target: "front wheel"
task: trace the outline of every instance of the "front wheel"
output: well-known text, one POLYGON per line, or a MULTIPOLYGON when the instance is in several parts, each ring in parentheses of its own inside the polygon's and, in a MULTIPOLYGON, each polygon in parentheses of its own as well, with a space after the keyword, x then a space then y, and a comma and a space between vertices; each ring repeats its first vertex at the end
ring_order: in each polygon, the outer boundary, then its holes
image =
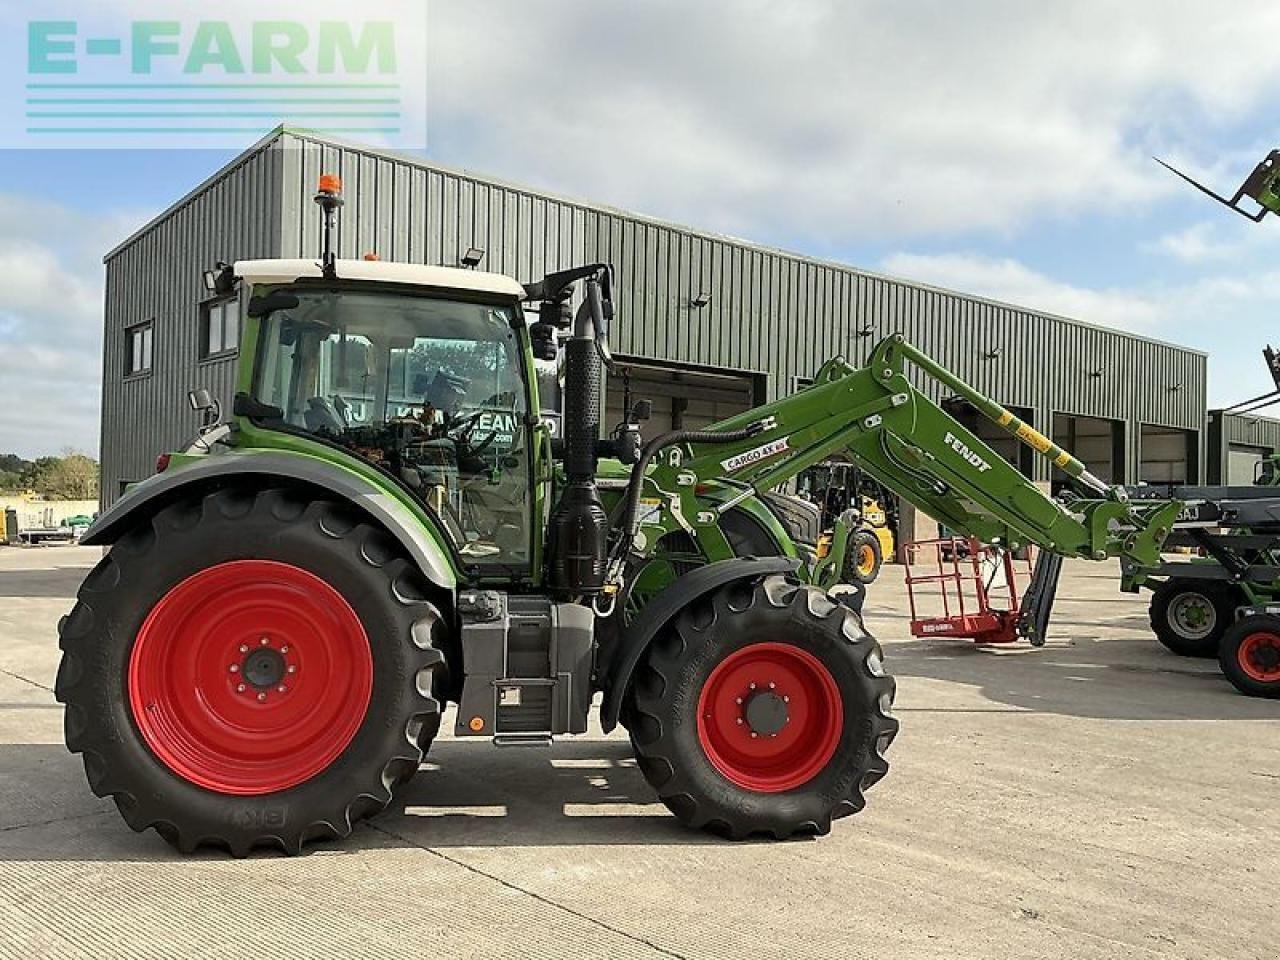
POLYGON ((833 820, 861 810, 864 792, 888 771, 884 753, 898 730, 890 711, 896 686, 882 669, 880 648, 854 611, 834 603, 819 590, 774 576, 730 585, 683 611, 650 649, 628 693, 631 735, 641 769, 664 803, 686 824, 736 838, 762 834, 781 839, 797 834, 826 834, 833 820))
POLYGON ((1280 698, 1280 618, 1268 615, 1255 614, 1244 617, 1230 626, 1222 636, 1218 652, 1220 665, 1224 674, 1238 690, 1250 696, 1280 698))
POLYGON ((354 821, 386 806, 396 785, 411 777, 439 724, 446 666, 440 612, 428 599, 428 585, 390 537, 343 506, 279 489, 222 491, 167 507, 124 537, 85 580, 73 610, 59 626, 63 653, 55 690, 65 713, 66 746, 82 756, 93 792, 114 798, 127 824, 139 831, 151 827, 184 852, 207 842, 242 856, 260 844, 297 852, 308 839, 347 836, 354 821))
POLYGON ((883 562, 883 558, 879 540, 874 533, 864 529, 858 529, 851 535, 846 554, 844 581, 848 583, 858 582, 868 586, 878 578, 883 562))

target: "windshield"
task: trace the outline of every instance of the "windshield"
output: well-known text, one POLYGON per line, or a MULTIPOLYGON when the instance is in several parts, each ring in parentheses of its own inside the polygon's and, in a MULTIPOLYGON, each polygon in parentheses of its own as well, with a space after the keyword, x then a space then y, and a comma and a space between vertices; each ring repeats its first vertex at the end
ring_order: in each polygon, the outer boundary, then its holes
POLYGON ((512 310, 505 307, 400 294, 298 290, 298 307, 275 311, 263 320, 253 394, 256 399, 280 410, 279 424, 340 444, 393 474, 437 514, 459 553, 471 561, 526 565, 529 559, 528 458, 525 387, 521 377, 521 349, 512 326, 512 310))

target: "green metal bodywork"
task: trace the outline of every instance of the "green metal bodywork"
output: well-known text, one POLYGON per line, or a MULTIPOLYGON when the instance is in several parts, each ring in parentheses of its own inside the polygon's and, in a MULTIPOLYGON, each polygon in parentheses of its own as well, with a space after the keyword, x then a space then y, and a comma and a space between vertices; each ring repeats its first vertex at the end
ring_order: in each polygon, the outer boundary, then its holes
MULTIPOLYGON (((845 454, 886 487, 957 532, 1012 548, 1031 542, 1059 554, 1097 559, 1122 555, 1137 563, 1153 563, 1181 505, 1175 502, 1130 502, 1117 490, 1065 506, 1053 500, 908 381, 904 364, 911 362, 1078 479, 1097 485, 1084 466, 895 335, 879 343, 866 367, 856 368, 837 357, 824 365, 811 387, 705 428, 710 432, 732 432, 757 424, 757 435, 737 442, 672 446, 660 452, 644 479, 641 496, 644 518, 629 555, 649 560, 644 593, 660 589, 687 564, 709 563, 735 556, 721 519, 731 510, 743 512, 771 541, 774 554, 805 559, 800 575, 826 587, 838 577, 849 532, 838 524, 831 554, 816 563, 793 543, 778 518, 756 494, 775 489, 835 453, 845 454), (673 532, 686 534, 694 549, 670 563, 661 555, 673 532)), ((557 494, 558 465, 553 461, 550 430, 544 423, 529 422, 531 559, 528 570, 487 575, 460 561, 428 507, 399 481, 351 451, 289 431, 269 429, 240 416, 225 443, 243 455, 259 450, 308 457, 354 474, 380 492, 397 500, 440 543, 461 583, 503 582, 534 590, 543 584, 546 517, 557 494)), ((261 323, 249 316, 243 326, 237 390, 248 394, 252 388, 261 323)), ((606 509, 616 510, 631 469, 615 461, 601 461, 599 477, 606 509)), ((541 409, 528 330, 522 326, 517 332, 523 358, 528 410, 541 409)), ((175 454, 169 470, 181 470, 193 457, 175 454)), ((267 287, 250 292, 263 295, 281 287, 267 287)))
POLYGON ((673 529, 685 529, 709 558, 720 558, 728 550, 715 506, 698 493, 708 477, 743 494, 776 488, 816 462, 842 450, 880 483, 952 529, 986 542, 1016 548, 1029 542, 1059 554, 1096 559, 1123 555, 1140 562, 1153 562, 1182 505, 1172 501, 1130 502, 1117 488, 1100 498, 1075 500, 1068 508, 1053 500, 908 381, 903 367, 909 360, 955 392, 971 400, 988 417, 1077 477, 1089 476, 1085 467, 895 335, 881 342, 864 368, 855 368, 838 358, 825 364, 812 385, 794 395, 718 423, 709 430, 727 432, 764 420, 768 429, 738 443, 677 447, 667 451, 645 479, 646 496, 665 508, 642 528, 638 552, 673 529))

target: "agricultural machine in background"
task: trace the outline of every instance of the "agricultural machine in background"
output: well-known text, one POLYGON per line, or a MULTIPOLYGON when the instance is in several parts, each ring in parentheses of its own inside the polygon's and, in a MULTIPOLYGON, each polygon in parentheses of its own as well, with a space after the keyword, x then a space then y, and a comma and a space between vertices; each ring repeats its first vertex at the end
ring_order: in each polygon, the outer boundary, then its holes
MULTIPOLYGON (((1181 656, 1217 658, 1225 675, 1240 691, 1257 696, 1280 697, 1280 468, 1280 458, 1273 455, 1259 462, 1253 485, 1130 487, 1132 496, 1162 495, 1185 501, 1186 507, 1169 539, 1169 546, 1190 548, 1198 554, 1191 562, 1122 563, 1122 589, 1133 593, 1144 587, 1152 590, 1150 617, 1153 630, 1164 647, 1181 656)), ((1255 222, 1280 211, 1280 151, 1272 151, 1253 170, 1229 200, 1162 161, 1157 161, 1209 196, 1255 222), (1251 211, 1241 205, 1245 198, 1253 200, 1258 209, 1251 211)), ((1226 409, 1227 415, 1252 413, 1280 402, 1280 360, 1269 345, 1263 356, 1275 388, 1226 409)))
POLYGON ((884 562, 892 561, 897 553, 896 516, 890 516, 891 498, 881 486, 865 476, 855 463, 833 459, 816 465, 801 473, 797 480, 797 496, 818 507, 823 532, 818 542, 818 557, 838 554, 841 558, 840 577, 843 581, 869 584, 875 581, 884 562))
POLYGON ((241 293, 245 306, 233 419, 224 424, 206 395, 192 395, 207 422, 190 448, 161 457, 159 474, 133 488, 95 523, 83 542, 112 547, 86 579, 59 632, 63 654, 56 685, 70 751, 81 754, 93 792, 113 798, 130 827, 154 829, 185 852, 207 842, 241 855, 262 844, 296 852, 311 838, 345 836, 414 775, 452 703, 456 736, 525 745, 584 730, 597 692, 603 729, 627 728, 642 774, 679 820, 733 837, 819 834, 864 805, 864 791, 886 774, 894 684, 860 615, 862 593, 827 590, 833 562, 792 537, 765 494, 837 454, 953 530, 1002 548, 1039 545, 1034 594, 1014 628, 1020 636, 1042 637, 1063 555, 1154 564, 1181 504, 1131 498, 894 334, 881 341, 862 369, 833 358, 801 392, 701 429, 642 437, 643 404, 601 440, 600 389, 614 314, 612 269, 599 263, 553 273, 532 284, 473 270, 336 259, 334 239, 341 184, 325 176, 317 200, 324 214, 324 255, 318 260, 245 261, 207 276, 211 288, 241 293), (1054 501, 912 384, 907 371, 935 379, 1061 468, 1080 488, 1071 499, 1054 501), (555 437, 540 411, 539 370, 562 361, 564 437, 555 437))

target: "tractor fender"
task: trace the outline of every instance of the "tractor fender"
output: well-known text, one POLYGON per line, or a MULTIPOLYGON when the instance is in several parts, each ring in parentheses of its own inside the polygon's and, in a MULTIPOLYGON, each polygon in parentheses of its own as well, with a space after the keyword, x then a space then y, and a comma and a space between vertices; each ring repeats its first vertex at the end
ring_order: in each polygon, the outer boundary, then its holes
POLYGON ((458 582, 449 558, 429 530, 405 505, 359 475, 305 455, 267 452, 211 455, 206 458, 154 476, 133 487, 93 523, 79 542, 93 546, 110 546, 136 521, 179 499, 184 492, 225 479, 260 477, 265 480, 289 479, 317 487, 355 505, 384 527, 405 549, 429 582, 452 592, 458 582))
POLYGON ((784 557, 746 558, 729 559, 708 564, 680 576, 645 606, 630 627, 619 635, 619 648, 609 660, 600 679, 604 692, 600 713, 601 724, 606 733, 616 728, 623 699, 636 666, 653 640, 670 621, 692 602, 732 582, 762 577, 771 574, 795 573, 800 563, 798 559, 784 557))

